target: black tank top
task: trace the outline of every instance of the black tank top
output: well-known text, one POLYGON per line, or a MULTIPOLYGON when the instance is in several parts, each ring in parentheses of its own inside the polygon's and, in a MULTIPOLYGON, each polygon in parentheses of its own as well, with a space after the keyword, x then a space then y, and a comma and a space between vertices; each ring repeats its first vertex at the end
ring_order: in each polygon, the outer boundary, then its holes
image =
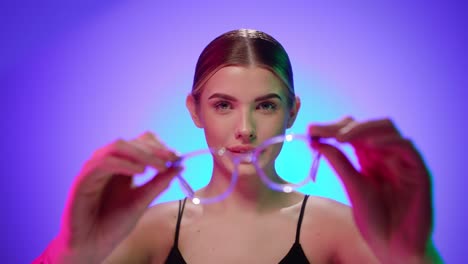
MULTIPOLYGON (((294 243, 287 254, 285 256, 278 264, 284 264, 293 263, 295 264, 310 263, 305 255, 301 245, 299 241, 300 235, 300 231, 303 217, 307 200, 310 195, 306 195, 303 200, 299 217, 297 226, 295 242, 294 243)), ((178 247, 178 242, 180 226, 182 216, 187 198, 182 201, 184 202, 179 201, 179 207, 178 216, 175 233, 174 243, 165 262, 167 264, 187 264, 183 257, 178 247)))

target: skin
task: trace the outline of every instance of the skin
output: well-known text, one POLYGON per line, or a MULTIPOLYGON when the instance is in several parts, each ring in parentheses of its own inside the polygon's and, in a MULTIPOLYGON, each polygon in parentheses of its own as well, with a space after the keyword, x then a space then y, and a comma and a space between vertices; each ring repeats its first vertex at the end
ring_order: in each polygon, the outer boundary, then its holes
MULTIPOLYGON (((287 194, 272 191, 260 181, 259 177, 254 173, 253 165, 242 165, 239 181, 234 191, 224 200, 215 204, 199 206, 188 203, 184 213, 180 236, 179 247, 187 263, 278 263, 287 253, 294 241, 297 222, 303 195, 297 193, 287 194), (256 254, 251 254, 254 247, 256 254), (236 256, 229 259, 225 256, 236 256)), ((289 109, 286 104, 286 90, 278 79, 269 71, 261 68, 225 67, 217 72, 207 83, 201 95, 200 104, 196 105, 191 97, 187 97, 187 105, 196 126, 204 130, 208 146, 215 148, 243 145, 257 146, 266 139, 284 133, 286 129, 292 126, 300 106, 299 98, 293 108, 289 109), (258 100, 266 95, 271 95, 266 99, 258 100)), ((354 226, 349 208, 332 201, 321 198, 312 198, 308 203, 302 229, 301 243, 309 260, 315 263, 328 263, 339 260, 344 252, 336 250, 343 247, 352 257, 347 260, 371 263, 376 261, 354 226), (354 245, 350 251, 340 244, 342 240, 354 245)), ((147 220, 142 220, 149 226, 137 228, 131 239, 132 242, 125 243, 116 251, 129 252, 109 259, 108 263, 119 263, 117 259, 122 258, 122 263, 134 258, 133 249, 147 247, 147 252, 141 254, 152 263, 163 263, 172 245, 178 207, 178 203, 171 203, 158 207, 152 208, 147 220), (146 237, 151 237, 147 243, 141 244, 146 237), (170 230, 162 235, 160 230, 170 230)), ((231 176, 230 164, 225 160, 220 159, 214 162, 213 179, 206 191, 211 192, 224 188, 231 176)), ((276 174, 272 168, 266 169, 276 174)))
MULTIPOLYGON (((308 132, 312 136, 331 138, 350 144, 355 148, 361 167, 360 171, 356 170, 340 150, 333 146, 313 141, 311 146, 322 153, 343 181, 353 205, 353 209, 328 199, 313 196, 309 199, 302 224, 300 242, 310 263, 431 263, 430 235, 432 222, 429 175, 421 158, 410 142, 402 137, 389 119, 358 122, 349 117, 335 123, 327 125, 311 125, 308 132)), ((148 204, 167 187, 179 168, 164 168, 165 161, 177 158, 151 133, 145 133, 135 140, 115 142, 97 151, 85 165, 72 190, 60 234, 51 244, 46 255, 53 263, 79 263, 86 259, 88 263, 163 263, 172 247, 179 202, 166 203, 147 209, 148 204), (154 166, 162 171, 151 181, 140 188, 129 188, 130 176, 142 172, 145 166, 154 166)), ((287 194, 272 191, 260 182, 249 164, 243 165, 238 183, 232 194, 219 203, 201 206, 187 203, 184 213, 179 240, 179 248, 187 263, 277 263, 286 255, 293 243, 303 195, 298 193, 287 194)), ((228 147, 240 145, 256 146, 266 139, 282 133, 293 124, 300 107, 300 100, 291 108, 286 107, 286 90, 275 75, 263 68, 229 66, 218 71, 206 83, 198 106, 189 95, 187 105, 195 125, 203 129, 209 147, 228 147), (257 100, 266 95, 274 95, 266 99, 257 100)), ((231 169, 228 160, 217 159, 214 165, 212 181, 205 191, 215 191, 228 183, 231 169)), ((273 178, 276 172, 267 166, 273 178)))
MULTIPOLYGON (((286 90, 279 81, 270 71, 261 68, 225 67, 217 72, 206 84, 201 96, 200 105, 196 105, 190 96, 187 99, 187 106, 197 127, 203 128, 208 146, 215 148, 227 147, 228 152, 231 147, 242 146, 248 146, 255 147, 267 139, 284 133, 287 128, 292 126, 300 106, 299 99, 294 109, 289 109, 286 104, 286 90)), ((278 195, 262 184, 252 164, 242 164, 239 169, 239 180, 233 196, 218 205, 224 207, 226 202, 243 206, 245 200, 245 205, 249 207, 256 204, 251 201, 264 199, 269 200, 272 195, 278 195)), ((227 160, 216 159, 212 176, 213 180, 206 190, 219 193, 218 189, 223 190, 230 180, 232 168, 227 160)), ((275 177, 276 173, 273 168, 273 163, 271 163, 263 170, 270 171, 271 177, 275 177)))

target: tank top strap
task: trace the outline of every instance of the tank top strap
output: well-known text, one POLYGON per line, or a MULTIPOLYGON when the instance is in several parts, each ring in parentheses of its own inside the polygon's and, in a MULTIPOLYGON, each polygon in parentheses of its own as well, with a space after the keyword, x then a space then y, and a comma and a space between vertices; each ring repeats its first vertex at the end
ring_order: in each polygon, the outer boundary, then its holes
POLYGON ((183 201, 179 200, 179 204, 178 215, 176 226, 174 242, 174 246, 177 247, 178 245, 179 233, 182 217, 186 202, 187 198, 186 199, 185 197, 183 201))
POLYGON ((305 195, 304 200, 303 200, 301 208, 299 217, 297 226, 296 235, 295 243, 299 243, 300 238, 300 234, 302 222, 307 201, 309 197, 309 195, 305 195))

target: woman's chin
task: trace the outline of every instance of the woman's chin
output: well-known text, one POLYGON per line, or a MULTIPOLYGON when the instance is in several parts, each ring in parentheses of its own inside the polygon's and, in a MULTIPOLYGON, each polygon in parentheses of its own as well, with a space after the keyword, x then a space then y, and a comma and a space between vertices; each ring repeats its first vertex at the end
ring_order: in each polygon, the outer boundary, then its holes
POLYGON ((257 175, 257 171, 255 167, 252 163, 242 163, 238 165, 238 177, 258 177, 257 175))

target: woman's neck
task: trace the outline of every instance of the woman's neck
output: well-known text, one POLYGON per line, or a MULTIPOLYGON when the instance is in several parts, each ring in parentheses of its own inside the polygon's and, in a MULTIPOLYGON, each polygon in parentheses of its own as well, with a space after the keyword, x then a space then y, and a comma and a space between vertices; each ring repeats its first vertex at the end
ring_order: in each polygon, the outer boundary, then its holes
MULTIPOLYGON (((284 193, 271 190, 268 186, 263 183, 258 175, 253 173, 248 175, 239 175, 232 192, 224 199, 216 203, 204 206, 206 210, 212 210, 218 213, 238 212, 239 211, 257 213, 263 213, 276 210, 294 205, 302 200, 303 195, 298 193, 284 193)), ((212 195, 219 194, 227 190, 232 179, 231 173, 215 166, 210 184, 203 190, 204 195, 212 195)), ((269 173, 275 173, 271 176, 277 177, 276 172, 272 171, 269 173)))

